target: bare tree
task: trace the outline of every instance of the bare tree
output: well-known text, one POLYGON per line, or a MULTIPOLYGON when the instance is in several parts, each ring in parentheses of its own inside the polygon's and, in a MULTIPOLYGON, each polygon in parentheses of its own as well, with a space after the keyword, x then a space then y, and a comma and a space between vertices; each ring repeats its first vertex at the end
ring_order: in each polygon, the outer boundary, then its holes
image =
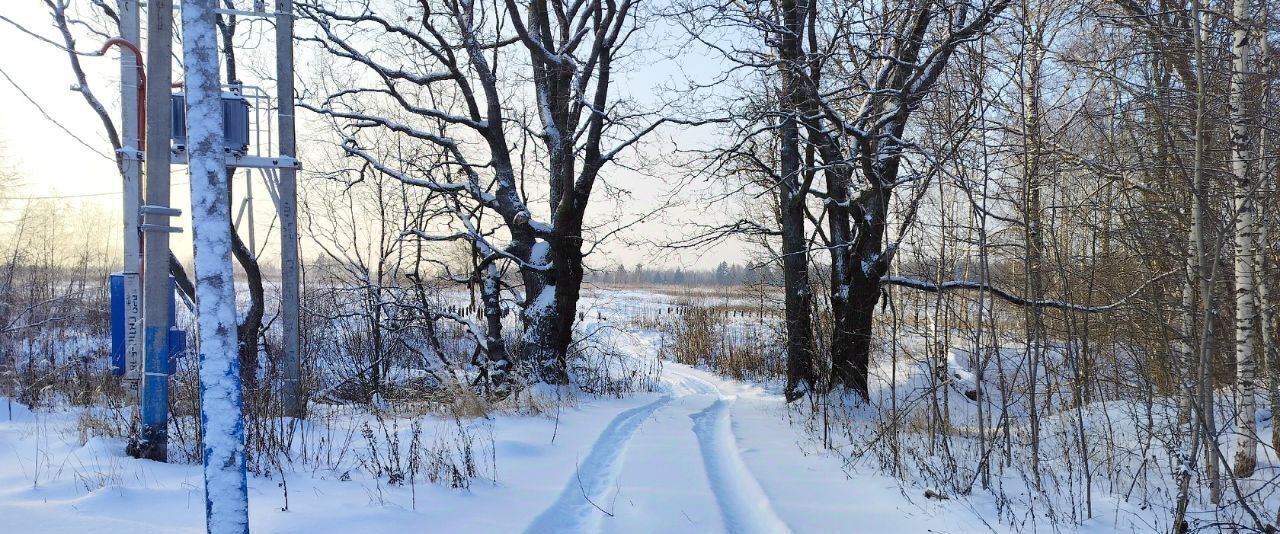
MULTIPOLYGON (((229 218, 228 223, 232 230, 231 234, 233 255, 244 272, 249 291, 249 307, 245 310, 237 324, 237 343, 242 385, 252 394, 258 389, 257 372, 259 368, 260 340, 265 309, 265 295, 262 270, 255 252, 248 247, 238 233, 234 221, 229 218)), ((242 83, 239 77, 235 41, 238 20, 236 16, 217 14, 216 20, 223 58, 223 70, 227 84, 234 87, 242 83)), ((236 167, 227 167, 228 196, 234 186, 236 167)), ((237 9, 234 0, 222 0, 222 5, 229 10, 237 9)))
MULTIPOLYGON (((615 62, 636 30, 636 2, 534 0, 522 10, 513 0, 498 4, 424 0, 412 4, 348 2, 310 2, 299 5, 299 14, 315 23, 316 35, 302 39, 361 69, 356 87, 335 90, 319 101, 302 103, 303 107, 331 119, 346 135, 342 151, 405 183, 435 192, 454 220, 439 227, 418 229, 413 235, 429 242, 465 241, 477 252, 476 275, 486 290, 487 315, 497 313, 493 290, 520 292, 524 328, 518 352, 537 379, 560 384, 568 380, 566 360, 571 345, 583 271, 583 256, 590 251, 584 224, 594 189, 603 169, 664 121, 648 122, 611 97, 615 62), (413 151, 424 156, 409 160, 387 153, 386 146, 371 145, 373 134, 431 149, 413 151), (495 263, 510 264, 520 273, 520 288, 499 279, 495 263), (546 195, 545 210, 533 205, 539 195, 546 195)), ((502 344, 487 342, 490 379, 499 384, 508 382, 511 357, 502 344)))
MULTIPOLYGON (((866 399, 868 392, 867 376, 871 350, 873 320, 881 295, 881 280, 888 272, 899 242, 889 236, 890 203, 896 190, 928 175, 919 171, 902 176, 903 160, 914 145, 907 139, 909 121, 961 45, 981 36, 984 30, 1009 3, 999 0, 977 6, 967 4, 886 6, 839 23, 840 49, 859 51, 836 65, 829 87, 810 80, 807 93, 815 112, 808 125, 822 160, 829 187, 824 197, 832 227, 830 249, 832 256, 832 311, 835 323, 832 344, 832 386, 845 386, 866 399), (902 32, 886 31, 898 27, 902 32)), ((909 224, 914 215, 913 205, 905 207, 904 224, 909 224)))

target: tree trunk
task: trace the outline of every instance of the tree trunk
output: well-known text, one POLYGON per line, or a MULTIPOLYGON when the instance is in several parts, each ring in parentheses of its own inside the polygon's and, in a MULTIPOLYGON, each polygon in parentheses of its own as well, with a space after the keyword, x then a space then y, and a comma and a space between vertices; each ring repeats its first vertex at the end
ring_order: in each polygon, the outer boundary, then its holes
MULTIPOLYGON (((1046 249, 1042 220, 1041 131, 1041 70, 1044 54, 1041 30, 1030 21, 1031 13, 1024 18, 1023 63, 1022 135, 1023 147, 1022 167, 1023 172, 1022 189, 1024 244, 1025 249, 1024 280, 1026 293, 1034 302, 1043 298, 1046 281, 1043 253, 1046 249)), ((1023 308, 1027 337, 1028 375, 1027 398, 1029 411, 1031 459, 1034 486, 1037 490, 1041 487, 1040 464, 1040 423, 1038 382, 1044 357, 1045 332, 1043 310, 1035 304, 1023 308)))
MULTIPOLYGON (((816 381, 816 372, 814 368, 812 338, 812 297, 808 269, 807 242, 804 235, 804 215, 801 200, 794 199, 791 193, 784 191, 780 193, 782 206, 782 242, 785 319, 787 340, 787 380, 785 394, 788 401, 796 400, 814 388, 816 381)), ((780 189, 788 189, 788 185, 784 184, 780 189)))
POLYGON ((848 387, 865 400, 869 400, 869 366, 873 335, 873 321, 881 293, 878 278, 870 279, 856 270, 852 278, 846 281, 849 292, 848 310, 845 314, 845 320, 839 329, 848 341, 848 347, 835 352, 833 346, 833 383, 848 387))
MULTIPOLYGON (((522 270, 526 291, 526 300, 523 312, 524 330, 521 341, 521 358, 529 365, 528 373, 536 379, 551 384, 566 384, 568 380, 565 352, 556 351, 556 328, 559 321, 560 306, 557 302, 557 287, 552 272, 527 268, 522 270)), ((534 266, 551 264, 551 244, 546 241, 539 241, 532 247, 526 262, 534 266)))
MULTIPOLYGON (((233 220, 228 216, 228 223, 232 238, 232 251, 235 258, 245 273, 250 292, 250 307, 245 313, 244 320, 237 324, 237 347, 242 387, 251 393, 257 389, 257 372, 259 365, 258 341, 265 309, 265 301, 261 270, 256 257, 256 251, 250 250, 239 236, 233 220)), ((236 29, 236 18, 233 14, 225 19, 220 13, 216 18, 216 25, 222 38, 222 50, 225 60, 226 83, 231 84, 238 84, 237 59, 233 43, 236 29)), ((226 170, 226 179, 229 202, 232 197, 236 168, 229 166, 226 170)), ((232 0, 224 0, 225 6, 230 9, 234 8, 232 0)))
MULTIPOLYGON (((258 341, 265 309, 264 289, 261 270, 257 260, 239 236, 232 221, 228 220, 232 241, 232 251, 235 258, 245 273, 250 293, 250 306, 245 312, 244 319, 237 324, 237 347, 242 387, 251 393, 257 389, 257 372, 259 365, 258 341)), ((228 186, 233 182, 234 168, 227 168, 228 186)))
MULTIPOLYGON (((847 275, 843 283, 848 289, 847 311, 841 329, 850 341, 847 350, 832 350, 832 385, 850 388, 864 399, 869 399, 869 364, 871 355, 875 310, 881 298, 880 280, 887 272, 892 256, 892 251, 884 251, 884 238, 890 190, 874 186, 852 204, 851 220, 857 224, 857 240, 851 244, 852 253, 848 261, 847 275)), ((896 160, 889 160, 883 168, 896 175, 896 160)), ((883 183, 878 176, 875 183, 883 183)))
MULTIPOLYGON (((1273 268, 1268 255, 1272 241, 1271 227, 1276 221, 1277 214, 1274 199, 1264 195, 1258 195, 1258 210, 1261 214, 1259 222, 1258 275, 1257 307, 1261 312, 1260 339, 1262 346, 1263 370, 1266 375, 1268 396, 1273 423, 1280 414, 1280 348, 1275 337, 1277 317, 1272 291, 1276 287, 1268 282, 1269 271, 1273 268)), ((1277 186, 1275 170, 1277 153, 1268 151, 1274 138, 1269 133, 1271 124, 1262 124, 1259 141, 1261 168, 1259 175, 1261 190, 1274 192, 1277 186)), ((1260 64, 1270 66, 1272 60, 1269 41, 1263 38, 1259 45, 1260 64)), ((1264 74, 1263 103, 1271 102, 1271 84, 1276 72, 1270 68, 1264 74)), ((1272 447, 1280 451, 1280 432, 1272 431, 1272 447)), ((1259 18, 1266 21, 1270 13, 1264 2, 1259 18)))
POLYGON ((786 400, 793 401, 813 390, 816 383, 816 371, 813 360, 812 303, 808 266, 807 240, 805 234, 805 204, 808 185, 802 181, 803 174, 800 146, 800 127, 797 115, 801 107, 803 86, 802 77, 804 54, 801 40, 806 16, 804 0, 783 0, 782 5, 785 31, 781 32, 779 54, 782 61, 782 79, 778 101, 782 109, 782 117, 779 129, 779 159, 781 179, 778 190, 782 242, 781 255, 783 272, 787 362, 786 400))
POLYGON ((568 360, 569 349, 572 344, 583 272, 581 247, 580 226, 575 224, 569 224, 570 229, 567 233, 560 228, 556 229, 558 235, 553 237, 551 246, 556 278, 554 289, 555 300, 554 327, 552 340, 556 363, 563 382, 567 382, 568 360))
POLYGON ((1214 383, 1211 367, 1212 315, 1215 305, 1213 280, 1216 270, 1216 264, 1211 268, 1207 261, 1207 238, 1208 188, 1205 183, 1205 167, 1209 138, 1206 116, 1208 109, 1208 98, 1205 79, 1204 50, 1205 15, 1199 0, 1192 0, 1195 25, 1193 32, 1196 76, 1195 109, 1195 146, 1193 158, 1193 215, 1192 228, 1199 293, 1198 308, 1196 378, 1199 433, 1204 449, 1205 477, 1208 483, 1211 503, 1218 504, 1221 498, 1221 479, 1219 475, 1218 436, 1216 419, 1214 383))
POLYGON ((510 362, 502 333, 502 313, 500 295, 500 273, 496 266, 491 262, 482 267, 483 279, 481 283, 481 291, 483 310, 486 322, 486 336, 484 350, 486 360, 482 369, 494 393, 504 397, 510 386, 510 362))
POLYGON ((1257 350, 1253 328, 1258 315, 1254 305, 1255 281, 1255 264, 1257 256, 1257 231, 1255 217, 1255 184, 1248 169, 1249 147, 1249 133, 1245 97, 1249 51, 1248 44, 1248 0, 1233 0, 1232 70, 1229 99, 1230 119, 1231 170, 1233 176, 1235 219, 1234 251, 1235 277, 1235 346, 1237 373, 1236 449, 1233 469, 1236 477, 1251 477, 1257 465, 1256 406, 1255 388, 1257 369, 1257 350))

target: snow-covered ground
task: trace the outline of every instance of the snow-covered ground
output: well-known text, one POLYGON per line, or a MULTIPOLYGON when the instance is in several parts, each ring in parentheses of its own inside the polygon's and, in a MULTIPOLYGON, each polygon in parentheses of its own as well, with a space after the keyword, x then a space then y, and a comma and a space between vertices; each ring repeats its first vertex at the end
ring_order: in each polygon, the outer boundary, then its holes
MULTIPOLYGON (((260 532, 769 532, 987 532, 1020 531, 1140 532, 1168 530, 1171 479, 1165 437, 1149 430, 1169 427, 1170 403, 1157 403, 1145 413, 1140 403, 1113 401, 1045 416, 1043 425, 1045 492, 1030 491, 1023 448, 992 477, 990 491, 973 488, 984 449, 974 438, 975 402, 964 395, 973 387, 974 364, 962 348, 946 352, 948 383, 940 386, 927 370, 926 336, 904 334, 897 340, 900 357, 873 365, 873 410, 836 402, 829 423, 810 408, 785 405, 776 384, 737 381, 662 358, 672 340, 668 328, 689 298, 645 291, 592 290, 583 298, 582 332, 596 349, 593 362, 606 378, 650 376, 630 383, 653 390, 617 398, 593 396, 581 390, 530 389, 510 407, 460 417, 396 407, 374 414, 366 407, 313 405, 311 418, 297 426, 288 460, 254 463, 263 474, 249 478, 251 528, 260 532), (939 446, 918 425, 926 425, 931 392, 939 392, 954 433, 939 446), (1075 431, 1084 428, 1093 479, 1082 480, 1075 431), (1080 515, 1080 483, 1093 487, 1089 516, 1080 515), (892 436, 899 451, 887 464, 885 441, 892 436), (905 482, 886 474, 893 461, 905 482), (942 499, 925 498, 926 490, 947 495, 942 499), (890 398, 903 417, 893 420, 890 398), (892 435, 883 428, 900 420, 892 435)), ((0 396, 0 532, 198 532, 204 529, 203 483, 200 465, 143 461, 126 457, 121 439, 100 437, 112 411, 57 403, 31 411, 0 396)), ((990 419, 1003 406, 1016 444, 1025 432, 1023 409, 993 389, 981 397, 990 419)), ((747 314, 722 316, 725 331, 761 327, 776 319, 747 314)), ((1192 519, 1209 526, 1221 516, 1193 502, 1192 519)), ((1277 501, 1268 482, 1243 481, 1267 503, 1277 501)), ((1017 379, 1018 350, 997 356, 1017 379)))
MULTIPOLYGON (((502 415, 457 421, 435 416, 418 416, 422 442, 449 445, 464 431, 473 443, 479 477, 465 490, 418 480, 397 483, 376 474, 369 452, 387 444, 369 446, 357 431, 371 418, 359 411, 323 411, 298 432, 311 442, 311 460, 282 464, 274 475, 249 478, 250 518, 254 531, 306 533, 388 531, 479 532, 968 532, 989 530, 990 505, 978 499, 934 501, 888 477, 871 473, 849 475, 842 459, 819 449, 790 419, 797 413, 787 409, 777 392, 672 362, 662 362, 658 391, 613 400, 582 395, 555 412, 538 416, 502 415), (327 447, 324 462, 315 450, 327 447)), ((30 411, 13 402, 12 417, 0 415, 0 532, 199 532, 205 527, 200 465, 155 463, 126 457, 122 440, 93 437, 94 409, 64 406, 30 411)), ((585 321, 636 366, 656 366, 658 333, 604 327, 618 306, 662 306, 666 298, 651 294, 598 293, 590 303, 602 313, 585 321)), ((390 433, 401 437, 400 449, 408 448, 410 422, 401 418, 390 433)))
MULTIPOLYGON (((469 490, 452 490, 428 484, 395 486, 371 476, 320 470, 285 470, 289 510, 280 476, 250 478, 251 526, 261 532, 433 531, 438 532, 925 532, 969 532, 986 529, 972 512, 952 502, 950 507, 903 493, 895 480, 879 476, 846 477, 838 458, 817 453, 787 422, 788 413, 778 395, 669 362, 663 368, 664 391, 621 400, 590 400, 562 413, 560 417, 499 417, 478 424, 492 428, 492 469, 487 480, 475 481, 469 490)), ((82 442, 75 410, 29 412, 16 406, 13 419, 0 422, 0 513, 6 532, 202 532, 204 516, 200 465, 160 464, 125 457, 121 441, 93 438, 82 442)))

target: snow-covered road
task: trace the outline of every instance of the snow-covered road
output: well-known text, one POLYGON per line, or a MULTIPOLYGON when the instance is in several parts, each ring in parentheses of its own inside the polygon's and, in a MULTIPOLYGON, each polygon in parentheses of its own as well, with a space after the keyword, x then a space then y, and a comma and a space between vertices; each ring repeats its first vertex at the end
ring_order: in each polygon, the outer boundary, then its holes
MULTIPOLYGON (((253 531, 305 533, 387 531, 430 532, 638 532, 983 532, 989 530, 961 501, 933 502, 883 476, 859 473, 849 476, 837 456, 820 451, 794 426, 780 396, 755 386, 720 378, 704 371, 668 362, 663 367, 663 392, 618 400, 590 400, 564 411, 558 418, 500 417, 493 424, 494 482, 477 481, 468 492, 417 483, 416 488, 392 485, 366 475, 286 465, 289 509, 285 511, 280 479, 250 477, 250 520, 253 531)), ((79 440, 74 409, 63 412, 17 412, 14 421, 0 421, 0 516, 6 519, 0 532, 203 532, 199 465, 162 464, 123 457, 119 440, 79 440)))
POLYGON ((688 529, 716 529, 737 532, 788 532, 788 526, 773 510, 768 497, 744 463, 731 427, 731 410, 737 398, 720 390, 713 379, 701 377, 696 370, 670 363, 664 369, 664 382, 671 392, 650 403, 618 414, 596 441, 587 456, 567 482, 559 498, 528 527, 525 532, 646 532, 688 529), (621 493, 624 481, 630 490, 626 496, 621 493))
MULTIPOLYGON (((664 360, 658 390, 617 399, 581 396, 541 416, 501 415, 460 421, 420 415, 425 443, 455 443, 457 428, 468 427, 481 470, 468 490, 453 489, 419 479, 395 483, 366 469, 369 452, 359 430, 371 418, 358 408, 337 408, 305 424, 300 433, 314 450, 308 460, 282 464, 276 474, 249 478, 250 526, 256 532, 326 533, 331 532, 564 533, 987 532, 992 503, 978 499, 926 500, 920 488, 902 487, 895 479, 862 469, 848 469, 840 455, 825 451, 805 433, 778 393, 759 385, 730 380, 700 369, 664 360)), ((121 439, 93 437, 86 426, 86 408, 61 405, 28 411, 17 405, 13 418, 0 420, 0 532, 204 532, 204 517, 200 465, 149 462, 125 457, 121 439)), ((642 369, 658 367, 660 334, 604 325, 602 341, 642 369)), ((402 443, 408 443, 407 421, 399 422, 402 443)))
POLYGON ((847 476, 838 458, 815 450, 788 422, 789 415, 780 396, 760 388, 672 362, 663 363, 664 394, 646 404, 619 412, 597 437, 565 480, 558 498, 525 528, 526 533, 565 532, 649 533, 654 532, 722 532, 745 533, 808 532, 976 532, 989 530, 979 519, 962 510, 948 510, 922 498, 907 499, 897 482, 881 476, 847 476))

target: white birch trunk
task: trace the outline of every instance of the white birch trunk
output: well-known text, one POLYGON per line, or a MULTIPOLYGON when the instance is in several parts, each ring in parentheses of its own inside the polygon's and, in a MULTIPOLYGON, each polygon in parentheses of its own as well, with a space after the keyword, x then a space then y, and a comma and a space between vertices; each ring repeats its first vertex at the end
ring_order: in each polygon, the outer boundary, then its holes
POLYGON ((237 344, 237 333, 229 202, 223 151, 224 137, 215 18, 216 0, 184 0, 182 5, 189 164, 198 302, 199 352, 203 458, 206 501, 207 531, 212 534, 248 533, 248 513, 242 403, 237 344))
POLYGON ((1248 170, 1249 145, 1245 106, 1248 56, 1248 0, 1235 0, 1233 4, 1232 69, 1229 98, 1230 118, 1231 170, 1233 175, 1235 219, 1234 253, 1236 302, 1235 319, 1235 344, 1237 371, 1236 449, 1233 469, 1238 478, 1252 475, 1256 467, 1256 400, 1255 389, 1257 369, 1256 347, 1253 325, 1257 318, 1254 298, 1255 288, 1255 266, 1257 254, 1257 227, 1255 218, 1254 185, 1248 170))

